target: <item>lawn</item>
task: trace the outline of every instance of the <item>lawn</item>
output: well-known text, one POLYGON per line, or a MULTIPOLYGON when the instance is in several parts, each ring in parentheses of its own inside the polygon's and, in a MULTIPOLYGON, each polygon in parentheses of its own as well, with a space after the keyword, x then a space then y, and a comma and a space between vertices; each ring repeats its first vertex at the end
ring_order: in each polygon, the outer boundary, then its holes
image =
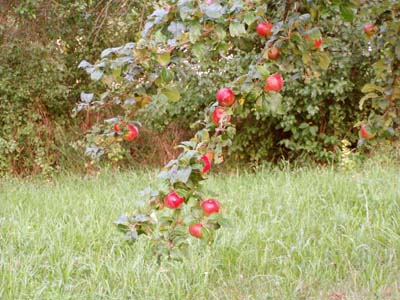
POLYGON ((362 168, 352 171, 337 171, 332 168, 276 169, 261 169, 254 173, 241 171, 227 174, 215 174, 209 181, 210 188, 216 192, 224 207, 223 212, 233 225, 219 230, 216 241, 209 246, 196 239, 190 238, 192 252, 184 261, 165 261, 160 264, 152 257, 147 241, 143 239, 132 245, 125 243, 122 236, 111 224, 122 212, 129 211, 140 197, 136 194, 150 182, 155 172, 129 172, 103 175, 86 179, 75 175, 61 176, 51 181, 4 179, 0 181, 0 300, 33 299, 185 299, 202 300, 223 299, 227 300, 242 299, 400 299, 400 167, 388 163, 370 162, 362 168))

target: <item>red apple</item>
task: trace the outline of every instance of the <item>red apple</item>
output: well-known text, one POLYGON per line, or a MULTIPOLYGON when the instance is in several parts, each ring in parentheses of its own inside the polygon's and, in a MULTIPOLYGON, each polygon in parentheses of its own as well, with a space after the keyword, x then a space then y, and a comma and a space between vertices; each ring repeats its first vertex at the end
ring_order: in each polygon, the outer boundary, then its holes
POLYGON ((218 100, 219 105, 226 107, 232 106, 235 101, 235 96, 232 90, 228 88, 222 88, 217 92, 216 96, 217 102, 218 100))
POLYGON ((267 22, 262 22, 258 24, 256 30, 259 36, 262 37, 267 37, 272 35, 272 31, 273 25, 271 23, 267 22))
POLYGON ((130 141, 132 141, 138 136, 139 132, 138 128, 136 126, 129 124, 127 125, 128 129, 128 134, 127 132, 124 136, 125 140, 130 141))
POLYGON ((377 33, 378 31, 378 27, 373 24, 369 23, 364 25, 364 32, 369 36, 371 36, 377 33))
POLYGON ((201 229, 203 228, 203 224, 191 224, 189 227, 189 233, 193 236, 197 238, 202 238, 202 234, 201 229))
MULTIPOLYGON (((222 118, 226 112, 226 110, 222 107, 216 107, 212 114, 212 118, 215 124, 219 125, 220 122, 222 118)), ((225 119, 228 123, 230 120, 230 115, 227 115, 225 118, 225 119)))
POLYGON ((281 74, 275 73, 277 74, 270 75, 266 80, 266 84, 264 88, 265 91, 280 91, 283 87, 283 76, 282 78, 281 74))
POLYGON ((114 127, 114 131, 117 132, 119 132, 120 128, 119 129, 119 124, 117 123, 115 123, 113 129, 114 127))
POLYGON ((273 47, 268 50, 268 58, 272 60, 276 60, 280 55, 280 51, 279 48, 275 47, 273 47))
POLYGON ((220 205, 218 201, 214 199, 210 199, 203 201, 201 205, 203 210, 204 214, 208 216, 214 213, 218 213, 220 208, 220 205))
POLYGON ((203 169, 202 169, 201 173, 203 173, 203 174, 208 172, 209 171, 211 167, 211 163, 209 157, 208 158, 207 154, 204 154, 200 159, 203 161, 204 165, 203 169))
MULTIPOLYGON (((321 47, 323 41, 322 37, 317 40, 314 40, 312 41, 314 46, 313 45, 313 49, 317 49, 321 47)), ((305 35, 304 38, 305 40, 310 41, 311 39, 309 35, 305 35)))
POLYGON ((179 207, 184 201, 184 198, 179 196, 175 191, 171 191, 170 193, 165 196, 164 201, 165 205, 169 208, 171 209, 175 209, 179 207))
POLYGON ((368 140, 369 139, 373 138, 376 135, 372 133, 369 130, 368 126, 364 123, 361 125, 360 132, 360 134, 363 138, 368 140))
POLYGON ((320 39, 316 40, 313 41, 314 45, 314 49, 317 49, 321 47, 323 41, 322 36, 320 39))

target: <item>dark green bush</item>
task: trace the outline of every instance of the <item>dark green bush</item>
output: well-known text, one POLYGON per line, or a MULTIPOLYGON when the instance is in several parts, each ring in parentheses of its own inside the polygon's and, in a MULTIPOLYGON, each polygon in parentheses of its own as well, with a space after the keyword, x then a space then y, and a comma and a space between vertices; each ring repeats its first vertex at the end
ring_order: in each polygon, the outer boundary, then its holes
POLYGON ((134 37, 137 30, 136 25, 143 10, 141 4, 124 1, 36 1, 14 1, 0 2, 0 173, 9 172, 16 174, 27 174, 48 173, 63 167, 85 166, 80 152, 71 146, 75 141, 81 138, 93 122, 92 118, 82 117, 71 119, 71 111, 79 100, 80 90, 89 90, 96 87, 77 66, 83 58, 89 59, 97 56, 106 45, 125 42, 134 37))

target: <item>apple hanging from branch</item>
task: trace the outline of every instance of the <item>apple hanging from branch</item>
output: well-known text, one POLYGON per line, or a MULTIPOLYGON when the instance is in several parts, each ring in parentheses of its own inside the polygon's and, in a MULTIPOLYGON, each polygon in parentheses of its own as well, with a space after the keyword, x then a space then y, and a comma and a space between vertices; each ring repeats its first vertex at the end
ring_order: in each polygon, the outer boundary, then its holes
POLYGON ((179 196, 176 192, 177 191, 172 191, 166 195, 164 199, 164 202, 167 207, 171 209, 175 209, 179 208, 184 201, 184 198, 179 196))
POLYGON ((196 224, 191 224, 189 227, 189 233, 194 237, 198 238, 202 238, 202 232, 203 224, 198 223, 196 224))
POLYGON ((220 209, 220 205, 218 201, 214 199, 207 199, 202 202, 201 206, 205 215, 208 216, 214 213, 218 213, 220 209))
POLYGON ((273 26, 271 23, 267 22, 262 22, 258 24, 256 28, 257 34, 261 37, 268 37, 272 35, 272 30, 273 26))
POLYGON ((283 87, 284 84, 282 75, 278 73, 271 75, 266 79, 266 83, 264 89, 266 91, 276 91, 276 92, 280 91, 283 87))
POLYGON ((217 101, 220 106, 229 107, 233 105, 235 101, 235 96, 232 90, 228 88, 222 88, 217 92, 216 97, 217 101))

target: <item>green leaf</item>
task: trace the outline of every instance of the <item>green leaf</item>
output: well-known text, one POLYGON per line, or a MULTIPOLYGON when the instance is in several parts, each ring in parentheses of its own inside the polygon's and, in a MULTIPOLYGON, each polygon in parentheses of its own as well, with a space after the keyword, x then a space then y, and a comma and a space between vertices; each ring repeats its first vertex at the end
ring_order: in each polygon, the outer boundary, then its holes
POLYGON ((157 60, 160 64, 160 65, 165 66, 169 64, 171 56, 170 57, 170 52, 164 52, 159 54, 158 53, 157 60))
POLYGON ((179 160, 182 161, 186 161, 188 164, 189 162, 197 153, 197 151, 195 150, 189 150, 184 152, 179 156, 179 160))
POLYGON ((383 93, 383 88, 381 88, 381 87, 374 84, 367 84, 365 85, 364 85, 361 91, 364 93, 369 93, 375 91, 381 91, 379 92, 383 93))
POLYGON ((137 240, 138 236, 138 234, 136 230, 134 229, 130 231, 128 231, 125 235, 125 240, 128 242, 135 242, 137 240))
POLYGON ((82 68, 85 69, 91 67, 92 67, 94 66, 87 61, 86 60, 82 60, 78 66, 78 68, 82 68))
POLYGON ((311 16, 311 15, 307 13, 305 14, 300 15, 299 20, 304 23, 310 22, 311 16))
POLYGON ((120 77, 122 70, 122 68, 115 68, 113 69, 112 70, 112 74, 115 80, 116 79, 120 78, 120 77))
POLYGON ((230 34, 232 37, 236 37, 243 36, 246 34, 246 30, 244 24, 236 22, 232 22, 229 27, 230 34))
POLYGON ((127 215, 125 214, 123 214, 115 221, 114 222, 115 225, 119 225, 128 226, 129 224, 129 220, 127 215))
POLYGON ((195 24, 190 27, 189 38, 190 41, 193 45, 198 40, 201 35, 201 26, 199 24, 195 24))
POLYGON ((256 19, 256 18, 253 12, 247 12, 243 19, 245 23, 246 24, 250 26, 256 19))
POLYGON ((292 34, 290 38, 293 42, 298 43, 302 41, 303 40, 301 36, 297 33, 296 32, 292 34))
POLYGON ((204 143, 205 143, 209 142, 210 138, 209 132, 205 129, 204 129, 200 131, 199 130, 198 135, 199 137, 201 142, 204 143))
POLYGON ((193 53, 196 57, 200 59, 204 57, 206 50, 205 46, 204 44, 199 42, 194 45, 193 46, 193 50, 192 48, 193 53))
POLYGON ((256 68, 258 72, 260 75, 259 79, 266 79, 270 74, 270 72, 267 66, 265 65, 257 65, 256 68))
POLYGON ((226 36, 226 32, 224 27, 220 25, 217 25, 215 31, 215 32, 217 36, 220 41, 224 40, 226 36))
POLYGON ((355 16, 353 11, 352 8, 344 5, 340 5, 340 15, 343 21, 344 20, 346 22, 351 22, 354 18, 355 16))
POLYGON ((149 217, 145 215, 141 214, 139 214, 135 216, 135 221, 137 222, 141 222, 141 223, 149 221, 149 217))
POLYGON ((102 58, 103 58, 110 55, 112 53, 114 53, 123 47, 117 47, 115 48, 108 48, 102 51, 101 55, 99 56, 102 58))
POLYGON ((103 72, 100 70, 96 70, 94 71, 90 74, 91 76, 91 80, 96 81, 98 81, 103 76, 103 72))
POLYGON ((133 62, 133 57, 129 56, 126 56, 122 57, 118 57, 117 59, 113 60, 110 66, 111 69, 119 68, 127 64, 129 64, 133 62))
POLYGON ((223 15, 225 10, 224 9, 219 3, 213 3, 209 5, 203 5, 202 7, 205 14, 210 18, 215 19, 219 18, 223 15))
POLYGON ((378 106, 383 110, 385 110, 388 106, 390 102, 386 99, 382 99, 378 102, 378 106))
POLYGON ((165 88, 162 92, 170 101, 174 102, 178 102, 180 100, 181 96, 179 91, 177 87, 167 87, 169 88, 165 88))
POLYGON ((309 30, 305 32, 306 33, 304 34, 309 36, 312 41, 317 40, 321 38, 321 34, 318 28, 313 28, 309 30))
POLYGON ((282 95, 279 93, 268 93, 268 97, 269 107, 272 113, 279 113, 281 107, 282 101, 282 95))
POLYGON ((186 29, 184 24, 179 22, 171 22, 167 29, 167 30, 173 34, 175 39, 179 38, 185 31, 186 29))
POLYGON ((171 182, 173 185, 176 181, 177 182, 187 183, 191 174, 192 170, 192 169, 189 165, 189 167, 176 171, 171 178, 171 182))
POLYGON ((190 18, 196 10, 193 8, 191 6, 189 1, 179 1, 178 5, 179 9, 180 16, 182 20, 185 20, 190 18))
POLYGON ((302 58, 303 63, 306 65, 311 64, 312 60, 310 54, 308 53, 303 53, 302 58))
POLYGON ((254 45, 252 41, 249 39, 242 37, 235 39, 234 43, 239 49, 243 51, 248 52, 252 51, 254 49, 254 45))
POLYGON ((173 80, 174 76, 174 75, 173 71, 169 70, 168 69, 164 67, 161 71, 161 78, 163 82, 167 83, 173 80))
POLYGON ((360 99, 359 104, 359 109, 362 110, 363 108, 364 103, 366 100, 379 97, 379 95, 375 93, 369 93, 367 94, 360 99))
POLYGON ((386 64, 384 59, 380 59, 380 60, 373 64, 374 71, 376 72, 376 76, 379 77, 385 74, 386 73, 388 68, 386 64))
POLYGON ((81 92, 80 97, 82 102, 89 103, 93 100, 94 94, 92 93, 87 93, 81 92))
POLYGON ((329 67, 331 60, 331 56, 326 52, 320 52, 319 55, 319 65, 323 70, 327 70, 329 67))

